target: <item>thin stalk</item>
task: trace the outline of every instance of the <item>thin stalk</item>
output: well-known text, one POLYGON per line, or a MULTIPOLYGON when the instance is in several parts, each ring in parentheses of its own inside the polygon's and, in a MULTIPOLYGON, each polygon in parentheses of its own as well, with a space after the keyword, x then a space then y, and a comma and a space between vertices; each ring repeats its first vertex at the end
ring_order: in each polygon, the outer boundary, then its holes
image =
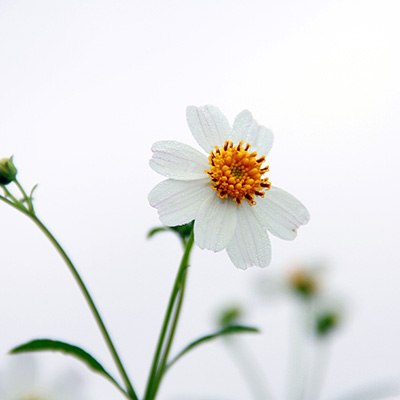
POLYGON ((15 183, 23 195, 24 199, 26 202, 28 206, 29 212, 33 214, 34 214, 34 209, 31 198, 27 195, 21 184, 20 184, 18 180, 14 180, 15 183))
MULTIPOLYGON (((17 199, 13 195, 4 185, 3 188, 7 197, 8 197, 19 207, 24 207, 22 203, 17 199)), ((13 203, 11 202, 10 202, 11 204, 13 203)))
MULTIPOLYGON (((164 371, 159 369, 161 352, 164 346, 167 331, 170 324, 171 317, 179 290, 182 289, 182 283, 185 275, 184 273, 188 265, 189 257, 194 241, 194 235, 192 230, 191 235, 186 244, 185 249, 177 275, 174 284, 167 309, 164 319, 159 338, 152 364, 145 393, 144 400, 154 400, 160 380, 164 371)), ((177 310, 178 312, 175 316, 174 320, 177 320, 180 310, 180 306, 177 310)), ((172 344, 172 335, 169 340, 172 344)))
POLYGON ((254 400, 272 400, 273 397, 268 387, 266 378, 264 374, 259 372, 263 370, 258 364, 251 351, 247 348, 235 338, 225 337, 224 340, 227 346, 229 346, 229 352, 242 376, 246 382, 254 400))
POLYGON ((139 400, 135 392, 121 361, 114 345, 104 323, 94 302, 90 294, 78 272, 69 257, 59 243, 47 228, 34 213, 32 208, 28 204, 29 210, 24 207, 20 204, 15 204, 7 198, 0 196, 0 199, 28 216, 40 229, 54 246, 68 267, 79 287, 94 317, 109 350, 125 384, 128 392, 124 392, 131 400, 139 400))
POLYGON ((294 325, 291 330, 292 340, 290 352, 289 368, 287 381, 286 400, 306 400, 306 390, 309 377, 309 352, 308 343, 310 335, 311 321, 311 305, 309 301, 299 301, 292 323, 294 325))
POLYGON ((58 242, 42 222, 34 215, 28 214, 31 218, 52 243, 66 263, 70 270, 89 306, 112 356, 116 365, 127 388, 129 396, 135 400, 139 400, 135 392, 114 345, 104 323, 92 298, 82 279, 68 256, 58 242))
POLYGON ((308 392, 306 396, 307 400, 320 400, 324 381, 328 369, 329 355, 329 350, 330 338, 325 338, 321 337, 316 339, 314 346, 313 362, 311 366, 310 376, 311 376, 308 389, 308 392))
POLYGON ((174 317, 172 322, 170 331, 168 337, 167 343, 165 347, 164 353, 159 367, 159 370, 155 386, 154 393, 157 391, 166 370, 166 364, 168 360, 168 357, 172 344, 178 322, 182 305, 183 303, 187 274, 187 270, 185 268, 180 291, 179 292, 179 296, 175 310, 174 317))

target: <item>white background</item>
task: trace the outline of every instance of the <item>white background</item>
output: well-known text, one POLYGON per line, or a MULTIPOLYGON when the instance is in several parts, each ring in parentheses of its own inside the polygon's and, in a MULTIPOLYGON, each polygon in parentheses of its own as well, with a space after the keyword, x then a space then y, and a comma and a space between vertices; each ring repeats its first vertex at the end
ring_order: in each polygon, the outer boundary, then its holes
MULTIPOLYGON (((156 211, 148 205, 147 194, 161 178, 148 167, 151 145, 155 140, 173 139, 197 146, 185 123, 186 105, 218 105, 231 122, 240 111, 248 108, 259 122, 275 131, 275 143, 268 159, 271 182, 295 195, 310 209, 311 220, 293 243, 272 238, 273 260, 269 269, 236 270, 225 253, 194 250, 185 303, 174 351, 215 328, 215 314, 224 304, 241 303, 248 312, 247 323, 262 327, 263 334, 243 339, 255 354, 277 400, 285 393, 291 307, 282 303, 268 303, 255 289, 257 281, 284 273, 292 265, 320 262, 330 270, 329 283, 347 309, 343 324, 334 340, 323 395, 327 400, 360 386, 400 377, 399 188, 400 67, 399 46, 398 1, 388 1, 162 1, 95 0, 45 1, 0 0, 0 158, 14 154, 20 181, 28 188, 39 182, 35 198, 37 212, 65 246, 91 290, 140 394, 143 390, 160 325, 181 253, 179 241, 171 235, 161 235, 148 242, 144 237, 149 229, 159 224, 156 211)), ((0 365, 7 365, 9 348, 36 337, 50 337, 83 346, 114 372, 111 360, 78 289, 55 251, 30 220, 0 203, 0 365)), ((202 347, 185 358, 168 374, 160 392, 160 400, 243 400, 251 397, 226 349, 220 342, 202 347)), ((113 388, 75 362, 55 354, 39 358, 48 369, 76 368, 87 381, 89 398, 117 400, 122 398, 113 388)))

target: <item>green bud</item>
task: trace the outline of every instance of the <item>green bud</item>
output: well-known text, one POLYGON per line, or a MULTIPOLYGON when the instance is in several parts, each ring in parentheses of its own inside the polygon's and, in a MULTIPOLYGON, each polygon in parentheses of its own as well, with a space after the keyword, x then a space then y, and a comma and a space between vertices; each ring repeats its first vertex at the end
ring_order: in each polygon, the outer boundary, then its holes
POLYGON ((0 160, 0 184, 2 185, 6 185, 15 180, 17 174, 17 170, 13 162, 13 156, 9 157, 11 158, 4 158, 0 160))
POLYGON ((315 326, 317 335, 321 337, 324 337, 331 333, 337 326, 339 322, 339 316, 336 312, 332 311, 327 311, 323 313, 322 313, 316 317, 316 324, 315 326))
POLYGON ((242 317, 243 313, 241 309, 238 307, 233 306, 228 308, 223 309, 219 316, 219 323, 222 327, 226 327, 237 324, 238 320, 242 317))

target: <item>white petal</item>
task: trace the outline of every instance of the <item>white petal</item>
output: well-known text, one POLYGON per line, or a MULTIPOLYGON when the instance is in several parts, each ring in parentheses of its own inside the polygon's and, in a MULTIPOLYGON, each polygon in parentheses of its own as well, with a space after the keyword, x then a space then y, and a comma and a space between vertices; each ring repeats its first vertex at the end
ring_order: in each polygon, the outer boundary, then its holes
POLYGON ((207 105, 202 107, 188 106, 186 112, 187 121, 192 134, 201 147, 208 153, 215 149, 216 144, 219 147, 223 146, 226 140, 230 140, 231 134, 231 128, 226 118, 219 109, 211 105, 207 105))
MULTIPOLYGON (((4 373, 4 381, 5 387, 1 386, 2 392, 3 390, 9 395, 19 397, 33 389, 38 376, 38 373, 36 360, 31 354, 25 354, 14 356, 8 360, 7 368, 4 373)), ((3 379, 0 379, 0 383, 2 383, 3 379)))
POLYGON ((204 201, 211 196, 215 196, 215 192, 210 188, 210 179, 187 181, 168 179, 155 186, 148 196, 150 205, 157 208, 160 219, 162 223, 168 226, 175 226, 185 224, 195 219, 199 209, 204 201))
POLYGON ((252 207, 253 211, 260 223, 268 229, 273 235, 286 240, 292 240, 296 237, 298 228, 302 225, 308 223, 310 216, 307 210, 302 203, 293 196, 285 191, 276 187, 272 187, 267 191, 265 193, 265 197, 256 199, 257 204, 252 207))
POLYGON ((214 195, 208 198, 199 211, 195 221, 194 230, 195 242, 199 247, 203 249, 205 248, 216 252, 225 248, 231 239, 236 227, 236 220, 237 204, 230 199, 220 199, 214 190, 214 195))
POLYGON ((249 111, 244 110, 235 119, 232 131, 232 135, 234 144, 239 143, 242 139, 245 146, 248 142, 251 146, 250 151, 256 151, 259 156, 266 156, 269 152, 273 143, 273 134, 271 130, 259 125, 254 119, 249 111))
POLYGON ((54 379, 49 387, 48 392, 48 397, 43 397, 46 399, 69 400, 73 399, 74 400, 84 399, 84 383, 83 376, 73 370, 67 370, 69 371, 64 371, 54 379))
POLYGON ((208 176, 204 171, 208 166, 208 159, 206 156, 190 146, 176 141, 161 141, 154 143, 152 147, 153 155, 149 163, 154 170, 162 175, 173 179, 184 180, 202 179, 208 176))
POLYGON ((234 265, 238 268, 243 269, 253 266, 265 267, 269 265, 271 260, 271 246, 268 234, 259 223, 252 212, 251 208, 256 206, 250 207, 247 203, 243 203, 238 207, 237 218, 237 224, 235 232, 227 248, 227 252, 234 265))

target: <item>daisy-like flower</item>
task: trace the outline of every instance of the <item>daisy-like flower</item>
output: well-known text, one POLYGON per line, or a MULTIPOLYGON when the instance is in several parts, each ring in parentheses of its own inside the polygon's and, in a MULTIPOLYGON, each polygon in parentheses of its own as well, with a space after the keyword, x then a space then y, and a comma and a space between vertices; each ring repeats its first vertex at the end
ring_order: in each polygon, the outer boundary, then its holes
POLYGON ((245 110, 237 116, 231 129, 225 116, 214 106, 209 105, 202 107, 188 106, 186 114, 189 127, 193 136, 208 156, 185 144, 174 141, 157 141, 152 147, 153 154, 149 165, 157 172, 169 178, 156 185, 149 195, 149 203, 158 210, 161 222, 168 226, 182 225, 194 220, 194 236, 197 246, 217 252, 225 249, 235 266, 242 269, 252 266, 266 267, 271 261, 271 247, 267 231, 285 240, 293 240, 297 234, 297 228, 309 221, 309 214, 303 204, 290 194, 272 185, 266 175, 269 169, 266 163, 266 157, 272 146, 273 138, 272 132, 256 122, 249 111, 245 110))

